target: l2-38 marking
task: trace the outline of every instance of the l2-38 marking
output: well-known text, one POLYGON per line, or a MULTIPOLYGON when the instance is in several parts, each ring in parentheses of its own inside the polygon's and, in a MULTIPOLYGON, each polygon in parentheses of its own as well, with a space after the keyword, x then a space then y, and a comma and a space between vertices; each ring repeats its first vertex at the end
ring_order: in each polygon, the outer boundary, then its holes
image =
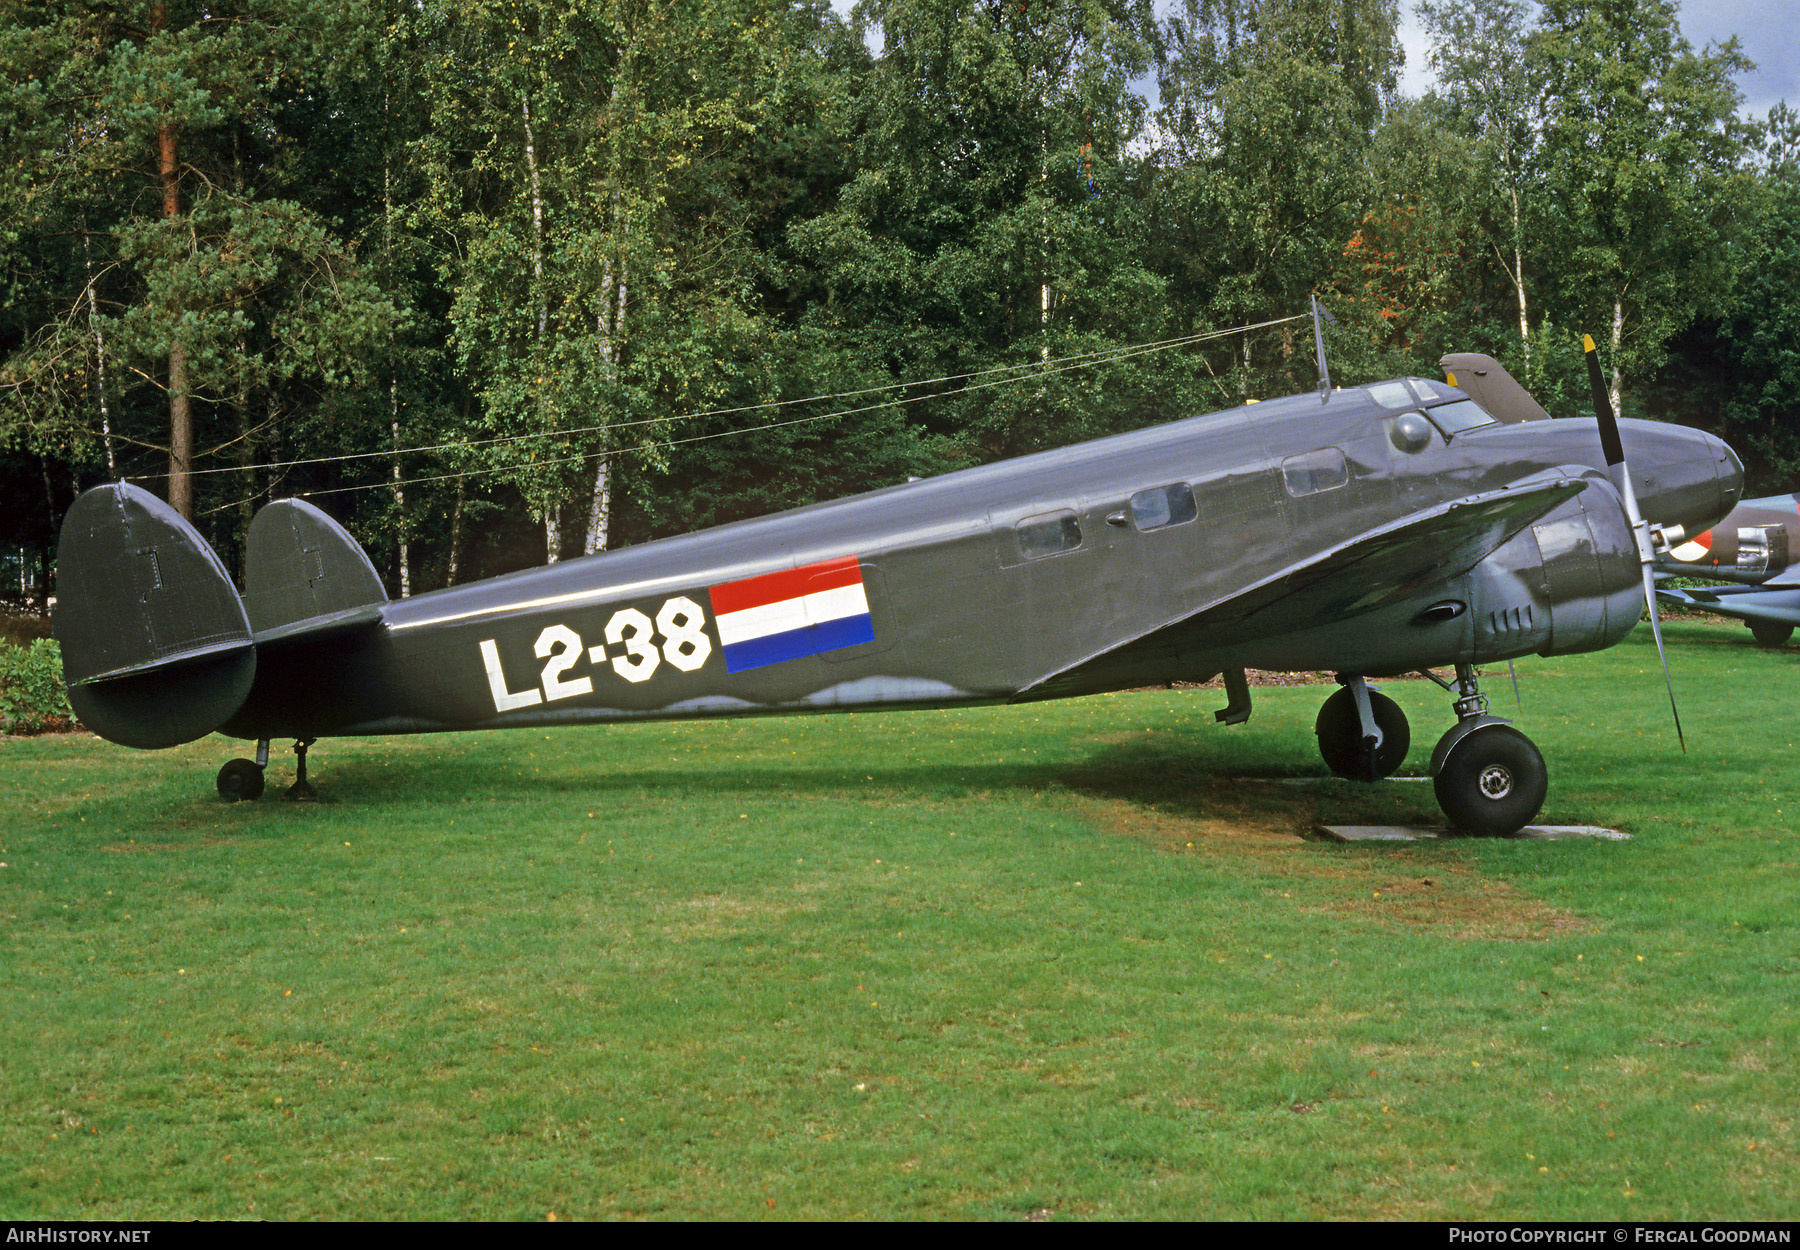
MULTIPOLYGON (((692 672, 701 668, 713 652, 713 642, 704 629, 705 611, 689 597, 679 596, 665 600, 653 620, 635 607, 616 610, 603 628, 604 643, 585 648, 586 659, 597 668, 608 663, 617 675, 634 684, 648 680, 665 661, 679 671, 692 672), (607 655, 607 647, 624 646, 623 654, 607 655)), ((591 676, 567 677, 568 672, 583 658, 583 641, 576 631, 560 623, 543 628, 534 643, 534 654, 545 662, 540 672, 540 686, 511 691, 503 674, 496 639, 482 639, 479 648, 496 709, 498 713, 593 693, 591 676)))

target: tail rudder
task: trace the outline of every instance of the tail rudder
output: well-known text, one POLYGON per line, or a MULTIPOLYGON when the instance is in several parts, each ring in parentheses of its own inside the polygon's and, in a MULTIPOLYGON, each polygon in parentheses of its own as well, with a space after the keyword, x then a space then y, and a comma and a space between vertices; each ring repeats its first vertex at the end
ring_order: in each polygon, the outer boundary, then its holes
POLYGON ((1503 423, 1549 419, 1550 415, 1502 365, 1491 357, 1477 353, 1454 353, 1443 356, 1439 363, 1444 370, 1449 384, 1465 392, 1485 410, 1503 423))
POLYGON ((201 535, 168 505, 140 488, 119 482, 89 490, 76 499, 65 519, 58 550, 58 592, 53 621, 72 707, 85 725, 109 740, 132 747, 162 748, 197 739, 217 728, 240 707, 255 678, 256 655, 246 611, 223 564, 201 535))
POLYGON ((300 634, 315 635, 338 624, 365 624, 388 600, 380 579, 362 547, 339 524, 315 506, 294 498, 270 502, 255 515, 248 532, 244 600, 252 630, 260 643, 300 634))

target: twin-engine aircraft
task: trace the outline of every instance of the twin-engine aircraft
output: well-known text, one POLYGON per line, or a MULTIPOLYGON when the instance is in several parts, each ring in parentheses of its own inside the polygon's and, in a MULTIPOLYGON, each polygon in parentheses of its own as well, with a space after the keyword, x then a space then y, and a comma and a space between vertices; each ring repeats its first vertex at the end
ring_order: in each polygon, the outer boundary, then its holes
POLYGON ((1536 816, 1547 790, 1546 766, 1532 742, 1486 709, 1475 666, 1611 647, 1637 625, 1652 547, 1633 495, 1661 522, 1699 533, 1737 504, 1743 468, 1725 443, 1697 429, 1624 421, 1632 468, 1625 472, 1619 422, 1547 419, 1494 361, 1451 357, 1488 401, 1442 382, 1412 377, 1332 390, 1322 374, 1319 390, 391 602, 364 551, 326 514, 299 499, 271 502, 252 520, 243 595, 198 532, 151 494, 125 483, 90 489, 70 509, 61 539, 56 620, 71 701, 83 723, 115 743, 159 749, 218 731, 258 743, 255 760, 231 760, 217 777, 222 796, 246 800, 262 793, 270 739, 294 738, 300 763, 292 795, 305 796, 305 746, 322 737, 684 718, 1019 703, 1224 675, 1230 724, 1251 713, 1244 669, 1333 671, 1342 685, 1318 714, 1318 746, 1332 772, 1371 781, 1394 773, 1411 744, 1406 717, 1366 679, 1452 666, 1455 721, 1431 758, 1437 797, 1451 822, 1473 832, 1512 833, 1536 816))
POLYGON ((1670 549, 1658 555, 1655 567, 1659 578, 1680 576, 1710 579, 1737 584, 1684 590, 1659 584, 1656 597, 1662 602, 1696 608, 1744 620, 1759 645, 1774 648, 1787 643, 1800 619, 1800 495, 1789 494, 1743 501, 1724 520, 1684 541, 1682 534, 1669 532, 1670 549))

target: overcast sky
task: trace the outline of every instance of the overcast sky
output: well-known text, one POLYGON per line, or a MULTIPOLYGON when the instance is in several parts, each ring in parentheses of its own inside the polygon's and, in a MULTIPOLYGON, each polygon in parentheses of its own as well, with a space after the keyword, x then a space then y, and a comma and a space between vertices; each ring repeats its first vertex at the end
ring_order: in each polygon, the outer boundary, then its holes
MULTIPOLYGON (((1783 100, 1800 108, 1800 15, 1794 0, 1692 0, 1679 6, 1680 30, 1697 51, 1736 34, 1744 51, 1758 68, 1738 80, 1747 114, 1763 117, 1772 105, 1783 100)), ((1413 15, 1411 0, 1402 0, 1402 37, 1408 62, 1402 90, 1408 95, 1420 95, 1431 83, 1425 69, 1426 40, 1413 15)))
MULTIPOLYGON (((1739 79, 1746 112, 1752 116, 1764 116, 1772 104, 1784 100, 1800 108, 1800 16, 1794 0, 1693 0, 1680 6, 1681 30, 1697 50, 1735 35, 1757 69, 1739 79)), ((1412 0, 1402 0, 1402 37, 1408 61, 1402 90, 1411 95, 1422 94, 1431 84, 1425 69, 1425 41, 1413 14, 1412 0)), ((832 0, 833 8, 847 16, 853 0, 832 0)), ((1157 0, 1158 11, 1166 7, 1168 0, 1157 0)))

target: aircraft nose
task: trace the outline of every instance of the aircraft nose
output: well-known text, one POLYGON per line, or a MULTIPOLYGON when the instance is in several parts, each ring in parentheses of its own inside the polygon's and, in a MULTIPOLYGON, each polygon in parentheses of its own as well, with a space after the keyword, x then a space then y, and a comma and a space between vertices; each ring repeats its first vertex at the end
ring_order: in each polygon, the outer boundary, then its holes
POLYGON ((1741 498, 1744 473, 1742 462, 1730 446, 1716 436, 1689 428, 1664 426, 1653 431, 1645 429, 1646 438, 1640 445, 1643 454, 1628 446, 1628 459, 1643 516, 1654 524, 1680 527, 1687 534, 1699 534, 1727 515, 1741 498))
POLYGON ((1724 440, 1708 435, 1714 452, 1715 472, 1720 494, 1720 520, 1741 502, 1744 480, 1744 466, 1736 452, 1724 440))

